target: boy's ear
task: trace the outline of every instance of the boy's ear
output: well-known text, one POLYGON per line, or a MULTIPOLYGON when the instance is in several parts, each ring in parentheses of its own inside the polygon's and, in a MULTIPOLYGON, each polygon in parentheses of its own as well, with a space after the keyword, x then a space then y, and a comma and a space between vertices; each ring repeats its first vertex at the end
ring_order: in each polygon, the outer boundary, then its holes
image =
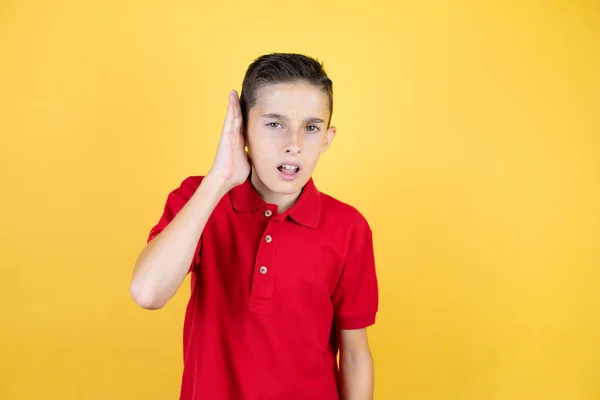
POLYGON ((246 125, 243 121, 240 130, 241 128, 241 133, 244 143, 246 150, 248 149, 248 137, 246 125))
POLYGON ((325 137, 324 143, 320 153, 322 154, 328 149, 331 144, 331 143, 335 137, 337 130, 335 126, 330 126, 327 130, 325 137))
POLYGON ((243 138, 244 146, 244 150, 245 154, 249 157, 248 139, 246 127, 244 123, 242 122, 241 130, 241 134, 243 138))

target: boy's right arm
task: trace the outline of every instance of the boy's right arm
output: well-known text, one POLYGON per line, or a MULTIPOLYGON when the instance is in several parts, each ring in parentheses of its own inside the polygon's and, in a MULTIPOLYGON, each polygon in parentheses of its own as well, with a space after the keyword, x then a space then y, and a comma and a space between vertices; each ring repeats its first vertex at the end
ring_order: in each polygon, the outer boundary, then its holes
POLYGON ((187 274, 203 230, 211 214, 222 197, 234 187, 244 182, 250 171, 250 164, 244 149, 244 139, 242 131, 242 118, 237 92, 231 91, 229 98, 229 103, 222 134, 219 143, 216 156, 210 171, 202 181, 196 191, 185 205, 162 231, 144 247, 136 261, 130 287, 130 293, 136 303, 145 309, 158 309, 164 306, 177 291, 187 274))

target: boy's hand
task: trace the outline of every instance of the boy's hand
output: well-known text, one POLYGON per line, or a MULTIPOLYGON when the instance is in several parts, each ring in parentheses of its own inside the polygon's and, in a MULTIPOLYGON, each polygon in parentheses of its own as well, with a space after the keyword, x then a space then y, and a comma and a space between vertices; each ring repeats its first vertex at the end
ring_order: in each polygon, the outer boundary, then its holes
POLYGON ((227 192, 233 188, 243 183, 247 178, 250 172, 250 165, 249 158, 245 150, 245 142, 242 130, 242 115, 238 96, 236 91, 232 90, 229 95, 229 103, 222 133, 218 146, 214 162, 208 175, 217 180, 224 191, 227 192))

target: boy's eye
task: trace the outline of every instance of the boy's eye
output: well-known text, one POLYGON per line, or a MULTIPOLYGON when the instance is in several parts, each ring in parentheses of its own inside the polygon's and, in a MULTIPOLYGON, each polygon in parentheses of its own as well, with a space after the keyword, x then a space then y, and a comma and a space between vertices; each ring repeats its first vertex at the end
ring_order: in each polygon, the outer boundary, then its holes
POLYGON ((315 132, 319 130, 319 128, 318 127, 314 125, 311 125, 306 128, 311 132, 315 132))
POLYGON ((268 123, 267 126, 274 128, 275 128, 279 127, 276 125, 281 125, 280 123, 276 122, 270 122, 272 123, 268 123))

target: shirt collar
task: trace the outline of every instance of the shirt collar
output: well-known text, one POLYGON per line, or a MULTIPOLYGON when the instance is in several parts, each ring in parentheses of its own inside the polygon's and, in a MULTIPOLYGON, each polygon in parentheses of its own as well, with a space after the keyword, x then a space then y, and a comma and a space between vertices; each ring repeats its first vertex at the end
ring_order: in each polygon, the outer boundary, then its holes
MULTIPOLYGON (((312 176, 305 185, 296 203, 282 214, 289 215, 292 219, 301 224, 313 228, 317 226, 319 221, 321 208, 321 194, 316 187, 312 176)), ((230 192, 232 204, 235 210, 243 212, 253 211, 259 208, 267 206, 267 204, 251 184, 249 176, 243 183, 233 188, 230 192)))

